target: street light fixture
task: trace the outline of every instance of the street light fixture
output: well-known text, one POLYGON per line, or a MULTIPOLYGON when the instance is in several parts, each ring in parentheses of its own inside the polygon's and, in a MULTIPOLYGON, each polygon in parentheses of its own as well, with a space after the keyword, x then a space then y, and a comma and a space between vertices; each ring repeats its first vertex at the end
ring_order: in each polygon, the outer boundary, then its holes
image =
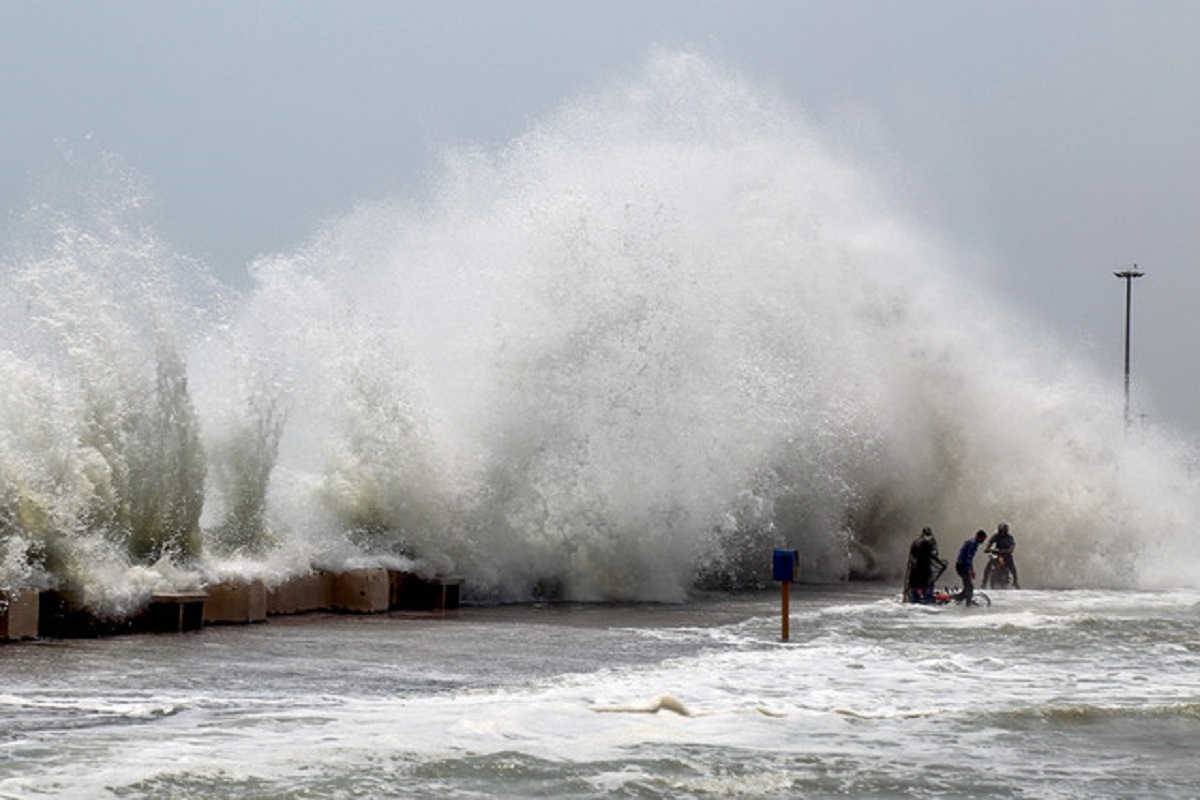
POLYGON ((1125 418, 1126 428, 1130 423, 1130 316, 1132 280, 1143 276, 1146 273, 1136 270, 1138 265, 1134 264, 1132 269, 1114 272, 1116 278, 1125 280, 1126 286, 1125 326, 1124 347, 1124 380, 1125 402, 1125 418))

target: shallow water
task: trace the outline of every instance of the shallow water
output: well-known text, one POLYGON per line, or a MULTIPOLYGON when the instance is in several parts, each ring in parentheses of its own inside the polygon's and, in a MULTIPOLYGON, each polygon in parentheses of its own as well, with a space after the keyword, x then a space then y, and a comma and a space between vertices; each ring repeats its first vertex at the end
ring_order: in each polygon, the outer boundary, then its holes
POLYGON ((779 598, 775 593, 703 598, 681 605, 468 607, 447 615, 273 617, 267 624, 207 629, 195 634, 31 643, 0 648, 0 796, 85 797, 779 796, 1180 797, 1200 783, 1193 747, 1200 735, 1200 592, 1031 591, 994 593, 991 609, 932 608, 903 605, 889 588, 872 585, 835 588, 793 587, 789 643, 780 642, 779 598))

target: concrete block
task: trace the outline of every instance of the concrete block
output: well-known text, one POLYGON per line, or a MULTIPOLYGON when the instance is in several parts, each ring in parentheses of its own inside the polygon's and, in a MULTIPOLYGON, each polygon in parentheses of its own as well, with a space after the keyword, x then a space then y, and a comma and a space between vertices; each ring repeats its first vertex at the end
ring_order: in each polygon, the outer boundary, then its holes
POLYGON ((137 632, 140 623, 139 619, 102 617, 97 615, 80 601, 80 592, 69 589, 41 591, 39 599, 38 626, 38 638, 91 638, 137 632))
POLYGON ((436 576, 432 578, 422 578, 411 573, 393 571, 389 573, 389 608, 394 609, 419 610, 442 610, 459 608, 460 588, 463 582, 463 578, 452 576, 436 576))
POLYGON ((140 617, 137 625, 138 629, 155 633, 179 633, 202 630, 204 620, 207 595, 203 591, 194 593, 167 593, 154 595, 149 605, 140 617))
POLYGON ((40 602, 40 591, 30 588, 0 592, 0 640, 16 640, 37 638, 38 633, 40 602))
POLYGON ((241 624, 266 621, 268 611, 267 587, 262 579, 254 579, 247 582, 224 582, 208 587, 208 599, 204 606, 204 622, 212 624, 241 624))
POLYGON ((442 610, 459 609, 460 603, 461 587, 464 581, 461 577, 451 576, 439 576, 434 579, 439 596, 435 600, 435 607, 442 610))
POLYGON ((336 575, 333 582, 332 607, 339 611, 355 613, 378 613, 388 610, 389 592, 389 581, 388 570, 381 568, 369 568, 353 570, 336 575))
POLYGON ((389 584, 389 609, 393 610, 420 607, 416 597, 420 592, 424 584, 421 578, 412 573, 395 570, 388 570, 389 584))
POLYGON ((333 574, 325 571, 315 571, 304 575, 296 576, 276 586, 269 588, 267 594, 267 614, 272 615, 293 614, 326 610, 332 607, 333 574))

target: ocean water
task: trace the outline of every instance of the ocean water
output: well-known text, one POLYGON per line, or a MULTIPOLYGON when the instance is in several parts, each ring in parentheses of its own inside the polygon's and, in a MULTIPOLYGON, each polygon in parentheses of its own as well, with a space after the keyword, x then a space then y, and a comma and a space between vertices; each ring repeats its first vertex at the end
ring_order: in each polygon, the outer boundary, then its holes
POLYGON ((781 641, 780 597, 774 592, 701 596, 681 604, 570 604, 467 607, 444 615, 304 616, 185 634, 42 642, 0 648, 0 796, 77 798, 306 797, 992 797, 1065 798, 1191 797, 1200 783, 1200 591, 1035 590, 993 592, 991 608, 923 607, 901 604, 896 589, 877 584, 792 587, 789 642, 781 641))
POLYGON ((774 93, 695 53, 661 51, 638 72, 564 104, 503 146, 447 148, 426 182, 333 214, 300 243, 247 264, 244 285, 226 286, 199 257, 176 250, 156 228, 154 180, 95 142, 72 143, 0 241, 0 588, 69 589, 92 613, 134 615, 157 592, 197 591, 222 580, 282 581, 310 570, 370 566, 461 576, 468 606, 452 616, 304 617, 192 635, 42 642, 0 648, 0 794, 13 797, 772 796, 1180 797, 1195 794, 1195 768, 1200 494, 1194 444, 1153 423, 1127 430, 1119 380, 1004 303, 1003 274, 955 251, 895 189, 774 93), (973 530, 1011 524, 1025 591, 1006 593, 989 609, 907 607, 897 598, 907 547, 921 527, 933 526, 947 555, 973 530), (779 642, 777 597, 738 593, 761 588, 775 547, 797 548, 801 560, 790 643, 779 642))

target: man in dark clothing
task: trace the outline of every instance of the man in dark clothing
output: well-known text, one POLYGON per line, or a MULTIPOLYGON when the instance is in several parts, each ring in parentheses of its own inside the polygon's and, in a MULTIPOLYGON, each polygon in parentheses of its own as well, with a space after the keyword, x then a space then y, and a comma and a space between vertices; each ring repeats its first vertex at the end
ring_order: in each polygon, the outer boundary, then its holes
POLYGON ((933 591, 933 583, 936 578, 933 569, 936 563, 943 571, 947 563, 939 558, 937 543, 931 528, 926 526, 910 546, 906 587, 907 601, 915 603, 928 603, 932 601, 933 591))
POLYGON ((1020 589, 1018 575, 1013 554, 1015 547, 1015 539, 1010 532, 1007 523, 1001 523, 996 532, 987 543, 985 552, 996 552, 1000 557, 1011 573, 1014 589, 1020 589))
POLYGON ((965 541, 960 550, 956 560, 956 570, 963 583, 963 589, 959 601, 967 605, 974 605, 973 596, 973 582, 975 575, 973 561, 979 546, 987 539, 986 531, 980 530, 973 537, 965 541))

